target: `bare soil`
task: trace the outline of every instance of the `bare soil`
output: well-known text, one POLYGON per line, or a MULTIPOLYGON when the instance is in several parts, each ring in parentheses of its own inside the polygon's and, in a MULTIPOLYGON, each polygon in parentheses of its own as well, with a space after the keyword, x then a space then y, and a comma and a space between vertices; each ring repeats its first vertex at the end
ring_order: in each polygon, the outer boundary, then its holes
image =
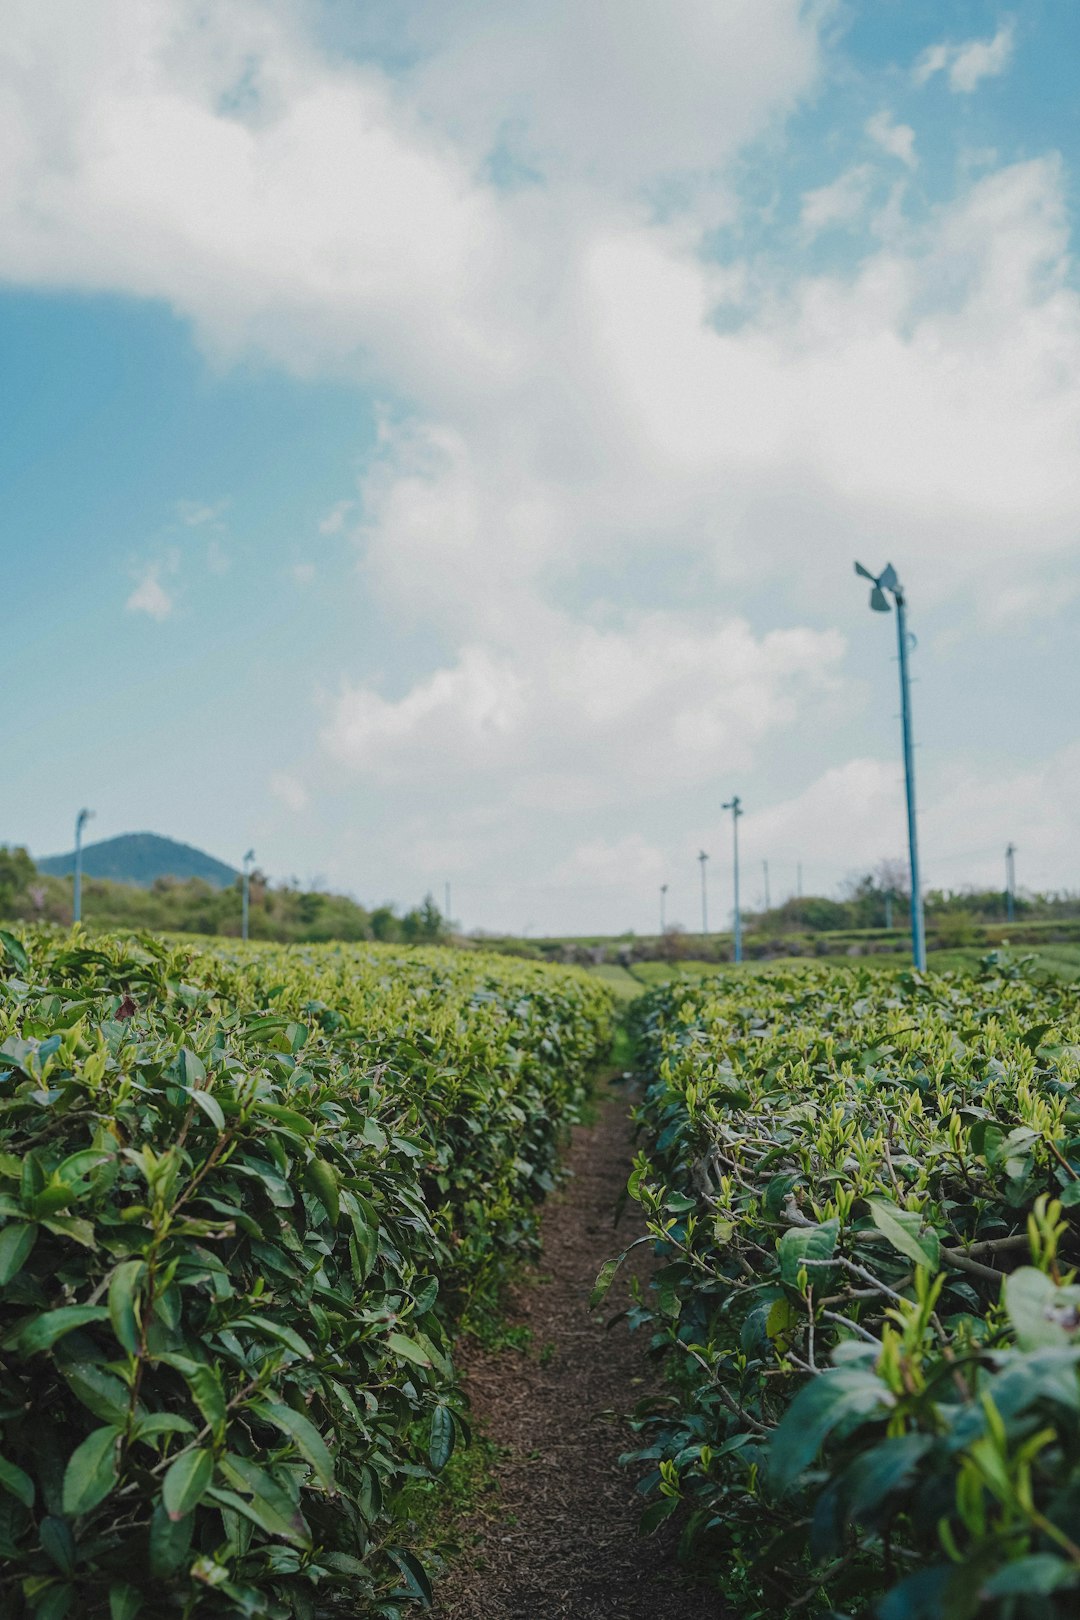
POLYGON ((502 1453, 495 1486, 456 1530, 463 1552, 436 1589, 438 1620, 673 1620, 718 1620, 723 1612, 719 1596, 691 1583, 674 1559, 672 1532, 643 1540, 636 1531, 643 1500, 633 1490, 635 1471, 618 1466, 618 1455, 636 1444, 622 1417, 650 1386, 643 1334, 634 1335, 621 1323, 606 1331, 605 1322, 628 1302, 628 1284, 622 1273, 598 1313, 590 1314, 587 1301, 601 1263, 640 1233, 628 1211, 616 1233, 612 1218, 631 1165, 632 1147, 625 1098, 606 1096, 594 1126, 576 1129, 567 1162, 569 1181, 548 1203, 542 1221, 543 1259, 511 1297, 509 1319, 532 1330, 530 1351, 487 1352, 472 1344, 458 1348, 474 1419, 502 1453))

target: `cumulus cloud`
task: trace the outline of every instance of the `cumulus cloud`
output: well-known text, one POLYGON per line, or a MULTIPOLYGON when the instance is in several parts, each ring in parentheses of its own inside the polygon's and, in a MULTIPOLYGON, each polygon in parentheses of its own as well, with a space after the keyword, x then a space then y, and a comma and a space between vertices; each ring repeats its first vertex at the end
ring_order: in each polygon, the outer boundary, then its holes
MULTIPOLYGON (((1058 887, 1075 868, 1075 854, 1080 826, 1080 745, 1073 742, 1046 758, 1011 770, 1007 764, 976 766, 962 760, 921 762, 920 854, 925 888, 996 887, 1003 881, 1005 843, 1015 838, 1022 843, 1022 885, 1031 889, 1058 887)), ((833 892, 843 875, 872 869, 879 860, 906 852, 902 769, 898 752, 893 759, 860 757, 826 770, 797 795, 745 816, 742 839, 749 864, 770 855, 791 869, 797 858, 804 863, 808 884, 820 892, 833 892)))
POLYGON ((801 227, 808 236, 814 236, 829 228, 852 223, 863 212, 874 177, 874 171, 871 165, 858 165, 847 171, 828 184, 808 191, 803 195, 800 216, 801 227))
POLYGON ((889 112, 883 109, 871 117, 865 125, 865 133, 888 154, 913 169, 919 164, 915 149, 915 131, 910 125, 897 123, 889 112))
POLYGON ((924 84, 937 73, 945 73, 952 91, 964 94, 973 92, 984 78, 1000 76, 1008 68, 1014 49, 1014 24, 1007 20, 988 40, 973 40, 958 44, 943 42, 929 46, 915 63, 914 76, 916 84, 924 84))
POLYGON ((690 785, 712 776, 721 760, 727 769, 746 768, 763 738, 783 731, 830 691, 844 643, 835 632, 775 631, 759 638, 739 619, 714 627, 671 614, 654 612, 616 630, 584 626, 552 613, 525 638, 510 637, 499 652, 477 645, 465 647, 456 662, 421 680, 399 699, 387 698, 369 687, 348 687, 336 698, 323 738, 335 758, 370 777, 390 782, 462 779, 495 786, 516 806, 575 812, 668 790, 673 779, 690 785), (649 778, 642 780, 643 742, 649 778))
POLYGON ((150 564, 145 568, 127 599, 125 605, 127 611, 144 614, 161 623, 171 615, 174 605, 174 598, 161 582, 161 564, 150 564))
POLYGON ((320 520, 318 524, 318 532, 324 536, 331 536, 341 533, 350 514, 354 509, 356 504, 353 499, 345 499, 337 502, 320 520))

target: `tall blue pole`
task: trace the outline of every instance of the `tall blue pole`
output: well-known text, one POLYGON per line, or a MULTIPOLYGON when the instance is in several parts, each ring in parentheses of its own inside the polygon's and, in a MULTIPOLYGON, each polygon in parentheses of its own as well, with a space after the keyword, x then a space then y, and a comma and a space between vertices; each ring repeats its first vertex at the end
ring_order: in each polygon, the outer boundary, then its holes
POLYGON ((82 834, 85 823, 94 813, 83 807, 76 817, 73 899, 73 920, 75 924, 81 921, 82 857, 82 834))
POLYGON ((734 960, 737 964, 743 960, 740 894, 740 879, 738 821, 742 813, 740 797, 737 795, 722 808, 731 810, 733 819, 733 891, 734 907, 733 918, 734 960))
POLYGON ((871 582, 870 607, 875 612, 889 612, 887 593, 891 591, 896 607, 901 694, 901 703, 911 894, 910 898, 912 954, 915 967, 921 971, 926 969, 925 925, 918 853, 913 735, 910 689, 909 664, 910 635, 907 629, 906 598, 895 570, 890 564, 877 576, 856 561, 855 573, 871 582))
POLYGON ((919 864, 917 829, 914 751, 908 654, 909 644, 906 616, 906 600, 902 589, 898 583, 893 592, 896 605, 902 708, 902 721, 911 895, 911 929, 914 966, 922 972, 926 969, 925 925, 919 864))
POLYGON ((249 937, 249 902, 250 870, 254 857, 254 851, 250 850, 244 855, 242 874, 242 939, 246 941, 249 937))

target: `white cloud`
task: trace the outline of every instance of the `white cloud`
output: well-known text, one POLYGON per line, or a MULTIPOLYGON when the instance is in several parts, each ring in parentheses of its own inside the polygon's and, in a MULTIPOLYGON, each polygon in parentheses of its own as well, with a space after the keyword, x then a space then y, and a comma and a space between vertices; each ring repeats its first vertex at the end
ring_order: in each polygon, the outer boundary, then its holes
POLYGON ((918 160, 915 150, 915 130, 909 125, 895 122, 890 113, 883 109, 871 117, 865 125, 865 133, 886 152, 912 169, 917 168, 918 160))
POLYGON ((338 534, 344 529, 346 521, 356 505, 355 501, 351 499, 346 499, 338 502, 330 509, 318 523, 318 530, 321 535, 328 536, 338 534))
POLYGON ((174 598, 164 587, 160 579, 161 565, 151 563, 145 569, 125 603, 127 611, 144 613, 158 622, 163 621, 171 615, 174 605, 174 598))
MULTIPOLYGON (((920 853, 924 888, 994 887, 1002 884, 1005 844, 1015 839, 1022 848, 1021 885, 1033 889, 1075 885, 1080 824, 1080 744, 1071 743, 1048 758, 1017 769, 1001 765, 976 767, 959 760, 920 764, 920 853)), ((882 859, 907 855, 899 739, 894 759, 856 758, 825 772, 797 796, 747 814, 741 826, 747 863, 751 869, 762 857, 770 857, 788 877, 797 859, 803 861, 808 891, 832 893, 845 874, 870 870, 882 859)))
POLYGON ((874 177, 873 166, 864 164, 853 167, 826 185, 808 191, 803 195, 800 216, 801 229, 809 236, 814 236, 831 227, 850 224, 863 212, 874 177))
POLYGON ((304 586, 310 584, 315 577, 316 571, 314 564, 310 562, 299 562, 294 564, 291 570, 292 577, 297 584, 304 586))
POLYGON ((914 70, 915 83, 922 84, 939 72, 946 72, 951 90, 960 93, 971 93, 984 78, 1000 76, 1010 64, 1014 47, 1014 24, 1007 20, 988 40, 973 40, 959 44, 943 42, 928 47, 917 60, 914 70))
POLYGON ((420 681, 400 699, 387 699, 369 687, 348 687, 338 696, 324 732, 324 742, 336 759, 376 780, 422 784, 432 778, 495 786, 513 806, 571 814, 624 800, 631 782, 638 797, 668 790, 673 779, 692 785, 714 774, 719 758, 731 769, 747 768, 762 741, 806 717, 830 690, 844 642, 835 632, 775 631, 759 639, 738 619, 716 627, 671 614, 653 613, 618 629, 598 629, 551 614, 529 626, 529 635, 510 635, 500 652, 476 645, 465 647, 457 662, 420 681), (644 746, 649 780, 640 780, 644 746))
POLYGON ((309 795, 304 785, 294 776, 288 773, 279 771, 272 774, 269 781, 270 792, 291 811, 297 813, 306 808, 309 802, 309 795))
POLYGON ((210 523, 220 527, 220 520, 232 502, 227 498, 214 503, 183 499, 177 503, 177 513, 181 523, 188 527, 200 527, 210 523))

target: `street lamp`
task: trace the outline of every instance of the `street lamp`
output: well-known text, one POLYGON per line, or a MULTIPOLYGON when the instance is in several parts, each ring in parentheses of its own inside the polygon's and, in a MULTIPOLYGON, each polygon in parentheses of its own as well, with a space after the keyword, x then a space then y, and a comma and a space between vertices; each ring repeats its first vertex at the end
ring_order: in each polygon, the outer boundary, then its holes
POLYGON ((243 857, 242 876, 242 939, 246 941, 249 937, 249 905, 250 871, 255 858, 254 850, 250 849, 243 857))
POLYGON ((701 894, 702 916, 702 937, 707 937, 708 931, 706 871, 706 864, 709 858, 708 854, 703 849, 698 856, 701 869, 701 894))
POLYGON ((73 909, 73 920, 76 924, 81 921, 82 857, 82 834, 85 823, 95 815, 94 811, 84 808, 79 811, 76 819, 75 830, 73 909))
POLYGON ((871 581, 870 607, 875 611, 888 613, 890 608, 887 592, 891 594, 896 608, 902 711, 902 725, 910 872, 912 957, 917 970, 926 970, 925 927, 919 868, 915 788, 914 753, 908 656, 913 639, 907 630, 906 597, 895 570, 890 563, 878 577, 857 562, 854 567, 857 575, 871 581))
POLYGON ((665 915, 666 895, 669 885, 665 883, 660 886, 660 935, 662 939, 666 933, 666 919, 665 915))
POLYGON ((740 880, 738 830, 738 821, 743 813, 740 798, 737 794, 733 799, 722 806, 723 810, 731 810, 733 821, 733 851, 734 897, 733 931, 734 939, 734 960, 737 964, 742 961, 742 935, 740 901, 740 880))

